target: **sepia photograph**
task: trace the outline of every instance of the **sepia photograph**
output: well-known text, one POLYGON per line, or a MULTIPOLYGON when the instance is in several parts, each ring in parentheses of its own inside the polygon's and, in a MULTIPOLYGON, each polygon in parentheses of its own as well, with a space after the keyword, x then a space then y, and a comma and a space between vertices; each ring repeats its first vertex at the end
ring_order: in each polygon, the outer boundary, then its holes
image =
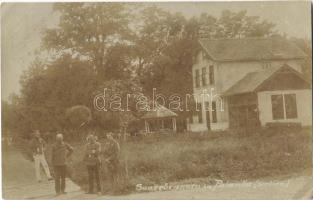
POLYGON ((104 2, 1 2, 1 119, 2 199, 111 200, 313 200, 312 87, 312 30, 311 1, 259 1, 164 1, 104 2))

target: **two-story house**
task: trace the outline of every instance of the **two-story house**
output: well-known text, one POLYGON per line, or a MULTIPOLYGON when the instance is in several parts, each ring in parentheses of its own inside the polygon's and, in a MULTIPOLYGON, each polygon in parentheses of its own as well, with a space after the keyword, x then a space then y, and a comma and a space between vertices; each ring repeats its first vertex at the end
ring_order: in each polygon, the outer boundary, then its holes
POLYGON ((221 130, 235 127, 252 126, 264 126, 268 123, 275 122, 295 122, 300 123, 304 126, 311 125, 312 107, 311 95, 312 92, 310 83, 303 78, 301 72, 301 67, 306 56, 305 53, 293 44, 281 38, 248 38, 244 39, 220 39, 216 40, 202 39, 199 40, 201 50, 198 54, 195 63, 192 68, 193 78, 193 96, 196 104, 196 108, 192 117, 188 119, 188 129, 192 131, 221 130))

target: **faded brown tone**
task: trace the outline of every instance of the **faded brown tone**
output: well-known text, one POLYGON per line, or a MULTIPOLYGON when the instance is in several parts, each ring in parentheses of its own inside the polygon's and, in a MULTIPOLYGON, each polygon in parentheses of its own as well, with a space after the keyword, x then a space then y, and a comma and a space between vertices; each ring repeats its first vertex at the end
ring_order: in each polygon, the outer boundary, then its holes
MULTIPOLYGON (((2 99, 7 99, 11 93, 18 93, 20 89, 18 82, 20 74, 27 68, 33 58, 35 57, 34 52, 39 46, 41 34, 44 28, 56 26, 58 19, 58 15, 52 13, 52 3, 3 3, 1 7, 2 33, 2 64, 2 99)), ((221 11, 225 9, 231 9, 234 11, 247 10, 249 15, 258 15, 277 24, 277 27, 279 31, 293 37, 311 38, 311 28, 310 1, 295 2, 291 1, 268 2, 227 2, 227 5, 221 2, 195 3, 187 2, 173 3, 151 3, 173 12, 182 12, 185 16, 190 17, 198 15, 202 12, 207 12, 215 16, 219 16, 221 11)))
POLYGON ((3 198, 8 199, 159 199, 236 199, 309 199, 313 194, 312 169, 312 56, 309 2, 186 2, 116 3, 109 2, 49 3, 7 3, 2 6, 2 112, 3 198), (40 165, 44 168, 45 174, 41 174, 40 165), (11 91, 16 93, 9 98, 11 91))

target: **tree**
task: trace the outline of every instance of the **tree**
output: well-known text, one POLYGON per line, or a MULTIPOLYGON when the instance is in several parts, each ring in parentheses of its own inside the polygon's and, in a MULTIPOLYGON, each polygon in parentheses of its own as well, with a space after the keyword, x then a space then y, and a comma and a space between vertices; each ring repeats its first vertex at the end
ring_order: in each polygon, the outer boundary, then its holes
MULTIPOLYGON (((160 93, 168 97, 174 94, 184 97, 187 94, 192 94, 192 74, 191 69, 197 54, 199 50, 198 39, 202 37, 211 39, 224 38, 261 37, 267 37, 275 34, 274 28, 275 24, 262 20, 256 16, 247 16, 247 11, 233 12, 227 10, 223 11, 220 18, 215 18, 207 13, 203 13, 198 17, 194 17, 187 20, 179 13, 172 14, 157 7, 147 7, 142 10, 141 16, 142 26, 139 28, 136 45, 139 50, 138 56, 139 64, 138 72, 144 92, 147 96, 151 96, 154 87, 160 93)), ((190 114, 187 112, 178 112, 183 119, 190 114)), ((182 97, 182 107, 187 103, 182 97)))
POLYGON ((276 24, 266 21, 268 20, 260 20, 260 16, 247 16, 247 11, 245 10, 237 12, 232 12, 228 10, 224 10, 222 13, 220 18, 218 19, 206 13, 201 14, 199 20, 199 29, 201 34, 200 37, 204 37, 212 39, 219 38, 233 38, 256 37, 267 37, 278 34, 274 29, 276 24))
POLYGON ((152 88, 158 87, 164 79, 165 71, 170 63, 176 61, 176 57, 172 57, 168 54, 170 45, 175 45, 183 37, 184 27, 185 22, 186 24, 186 19, 179 13, 172 14, 161 9, 155 6, 151 7, 147 7, 142 10, 140 15, 141 21, 141 25, 138 29, 136 44, 136 50, 139 65, 137 73, 142 79, 142 84, 146 90, 147 94, 152 91, 152 88))
MULTIPOLYGON (((132 33, 128 26, 131 15, 128 10, 126 5, 121 3, 69 3, 65 4, 61 3, 54 4, 54 10, 60 13, 59 27, 46 30, 43 40, 43 47, 53 52, 54 51, 58 54, 68 53, 72 56, 83 60, 87 60, 96 72, 107 71, 101 68, 106 68, 109 57, 106 56, 108 51, 118 45, 122 44, 127 45, 132 33)), ((101 78, 101 73, 99 75, 101 78)))
MULTIPOLYGON (((137 94, 142 93, 146 96, 151 96, 153 88, 167 96, 174 94, 182 96, 192 93, 192 77, 191 68, 199 48, 198 42, 199 37, 216 38, 265 37, 275 34, 274 24, 261 20, 257 17, 247 15, 245 11, 238 12, 224 11, 219 19, 205 13, 198 17, 187 19, 180 13, 171 13, 154 6, 140 6, 135 8, 129 4, 117 3, 58 3, 54 5, 54 10, 60 14, 59 25, 55 28, 45 30, 42 40, 42 47, 49 52, 49 60, 35 60, 23 74, 20 81, 21 85, 21 94, 18 98, 17 105, 13 107, 19 112, 17 119, 23 118, 23 122, 17 121, 17 124, 23 123, 21 132, 29 131, 35 129, 48 130, 71 129, 66 122, 66 110, 78 104, 90 108, 93 119, 90 123, 94 127, 111 130, 123 127, 126 129, 131 121, 142 114, 133 109, 129 112, 99 112, 92 109, 95 93, 107 88, 124 97, 128 94, 137 94)), ((134 107, 134 99, 130 99, 134 107)), ((179 113, 182 117, 186 113, 179 113)))
POLYGON ((97 92, 94 94, 101 95, 102 99, 102 103, 104 107, 101 111, 100 109, 95 110, 95 114, 98 119, 102 119, 103 127, 106 125, 105 121, 111 118, 115 118, 118 123, 118 127, 123 131, 125 136, 127 129, 129 123, 139 117, 143 113, 140 113, 136 106, 138 96, 142 95, 141 91, 141 87, 139 86, 137 81, 133 80, 127 80, 112 80, 104 82, 103 84, 99 86, 97 92))
POLYGON ((2 121, 3 127, 2 125, 3 135, 5 135, 16 136, 20 134, 27 139, 32 131, 33 130, 29 127, 31 122, 27 115, 27 108, 26 106, 22 104, 21 98, 17 95, 16 94, 12 94, 9 101, 2 101, 2 121))
POLYGON ((51 63, 45 64, 35 61, 30 68, 24 72, 20 80, 21 84, 20 106, 24 109, 25 120, 29 122, 28 130, 40 129, 42 131, 54 131, 63 129, 69 127, 68 123, 66 123, 66 117, 65 113, 68 108, 77 105, 84 105, 90 108, 93 104, 93 97, 92 95, 96 87, 95 75, 93 70, 89 67, 87 62, 83 62, 66 55, 51 63))
POLYGON ((67 109, 66 112, 66 116, 69 122, 73 127, 73 128, 77 128, 81 127, 89 122, 92 118, 90 109, 88 107, 79 105, 77 105, 67 109))

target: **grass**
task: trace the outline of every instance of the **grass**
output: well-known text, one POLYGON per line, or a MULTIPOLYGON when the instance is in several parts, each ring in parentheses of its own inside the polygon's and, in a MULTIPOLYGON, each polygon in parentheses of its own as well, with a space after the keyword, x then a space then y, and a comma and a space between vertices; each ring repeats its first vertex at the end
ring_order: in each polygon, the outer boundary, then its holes
POLYGON ((233 180, 246 180, 287 174, 301 171, 311 167, 311 150, 310 129, 294 132, 287 131, 283 135, 279 132, 272 132, 268 130, 264 130, 259 133, 244 137, 222 133, 221 135, 209 136, 196 136, 192 135, 178 136, 173 136, 162 140, 157 140, 134 142, 130 142, 127 146, 123 148, 123 155, 127 155, 132 179, 132 183, 138 183, 138 177, 142 178, 142 184, 150 184, 161 183, 193 178, 204 177, 217 178, 230 181, 233 180))
MULTIPOLYGON (((125 175, 126 164, 127 162, 128 178, 123 178, 118 189, 119 193, 135 191, 135 184, 151 185, 192 180, 199 178, 208 181, 215 179, 219 179, 230 182, 234 181, 264 179, 268 177, 272 179, 281 176, 287 176, 291 174, 300 173, 312 167, 311 128, 288 128, 274 127, 251 132, 252 133, 241 134, 238 131, 234 132, 230 131, 217 133, 200 134, 190 133, 167 135, 157 134, 141 138, 131 138, 126 142, 120 142, 121 150, 121 174, 125 175)), ((73 144, 75 149, 70 166, 71 178, 83 188, 87 187, 87 171, 82 159, 84 152, 84 144, 73 144)), ((103 181, 105 184, 106 180, 104 177, 103 181)))

